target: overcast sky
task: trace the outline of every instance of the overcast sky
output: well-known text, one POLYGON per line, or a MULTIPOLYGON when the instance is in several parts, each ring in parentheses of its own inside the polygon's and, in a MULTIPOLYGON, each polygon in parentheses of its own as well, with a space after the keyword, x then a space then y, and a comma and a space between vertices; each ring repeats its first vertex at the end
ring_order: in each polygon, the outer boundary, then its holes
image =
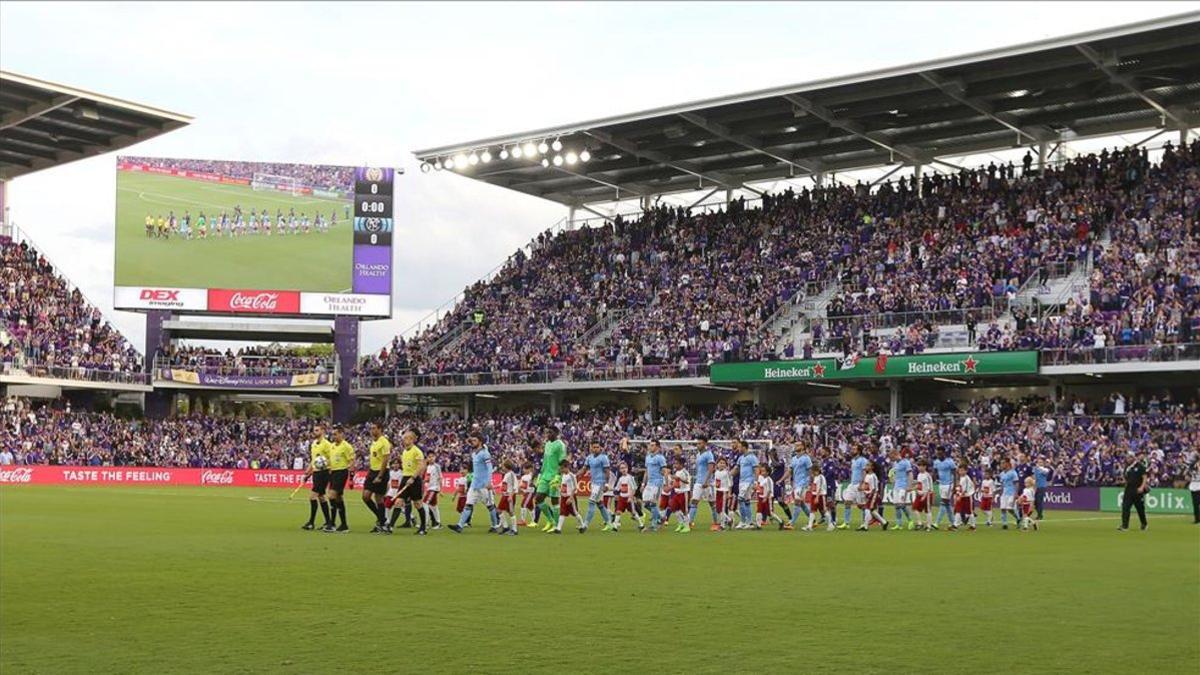
MULTIPOLYGON (((565 207, 449 174, 417 172, 412 150, 611 115, 679 102, 938 58, 1196 10, 1200 3, 758 3, 304 4, 270 3, 0 3, 0 68, 195 116, 193 125, 125 150, 130 154, 405 167, 409 173, 397 182, 394 321, 365 324, 361 346, 371 351, 499 264, 518 247, 565 216, 565 207)), ((115 158, 112 154, 19 178, 8 186, 12 218, 140 347, 145 326, 140 314, 111 312, 115 158)))

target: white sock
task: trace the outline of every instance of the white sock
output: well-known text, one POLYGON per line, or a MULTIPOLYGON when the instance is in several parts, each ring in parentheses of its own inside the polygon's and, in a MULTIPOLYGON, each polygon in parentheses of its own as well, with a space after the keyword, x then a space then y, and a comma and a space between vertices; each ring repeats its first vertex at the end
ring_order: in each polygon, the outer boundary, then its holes
POLYGON ((556 529, 561 530, 562 530, 562 528, 565 523, 566 517, 560 514, 557 525, 556 529))

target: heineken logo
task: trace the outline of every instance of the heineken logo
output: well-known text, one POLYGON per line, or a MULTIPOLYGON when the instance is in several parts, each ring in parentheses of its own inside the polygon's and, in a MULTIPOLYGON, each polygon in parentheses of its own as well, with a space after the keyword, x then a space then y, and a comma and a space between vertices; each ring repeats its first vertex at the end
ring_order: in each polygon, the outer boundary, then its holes
POLYGON ((976 373, 979 362, 970 354, 966 359, 959 361, 912 362, 907 363, 907 374, 947 374, 976 373))

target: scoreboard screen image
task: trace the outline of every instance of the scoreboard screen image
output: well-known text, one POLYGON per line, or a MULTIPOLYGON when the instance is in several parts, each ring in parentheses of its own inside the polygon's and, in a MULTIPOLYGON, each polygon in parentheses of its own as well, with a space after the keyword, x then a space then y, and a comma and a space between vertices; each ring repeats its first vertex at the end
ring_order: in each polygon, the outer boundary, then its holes
POLYGON ((122 156, 117 158, 114 306, 119 309, 142 310, 160 309, 191 313, 321 316, 351 315, 386 319, 391 313, 394 170, 389 168, 122 156))

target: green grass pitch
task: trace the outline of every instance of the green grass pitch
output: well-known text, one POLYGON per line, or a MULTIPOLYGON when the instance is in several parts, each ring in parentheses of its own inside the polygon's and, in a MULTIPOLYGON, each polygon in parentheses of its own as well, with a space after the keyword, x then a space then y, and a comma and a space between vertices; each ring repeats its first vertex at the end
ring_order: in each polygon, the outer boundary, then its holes
POLYGON ((419 539, 405 529, 390 537, 368 534, 369 516, 356 492, 348 493, 349 535, 299 531, 308 509, 302 494, 289 504, 286 490, 233 488, 128 488, 19 486, 0 488, 0 672, 10 675, 33 672, 384 672, 888 672, 1190 672, 1200 660, 1200 529, 1183 516, 1152 516, 1150 531, 1117 533, 1116 514, 1049 512, 1042 531, 916 532, 694 532, 688 535, 588 532, 551 536, 525 528, 519 537, 488 536, 484 512, 463 536, 444 529, 419 539))
POLYGON ((331 292, 349 292, 352 281, 352 226, 344 211, 347 201, 254 190, 245 186, 223 185, 154 174, 118 170, 115 281, 117 286, 155 286, 197 288, 234 288, 331 292), (186 240, 174 235, 169 239, 148 238, 145 233, 145 216, 165 216, 173 209, 178 218, 188 209, 194 219, 202 209, 207 217, 224 210, 231 212, 238 203, 245 209, 267 210, 273 219, 277 209, 295 208, 297 214, 307 212, 313 218, 317 209, 327 217, 336 210, 339 223, 327 233, 311 232, 307 235, 265 236, 261 234, 230 239, 213 236, 211 227, 207 240, 186 240))

